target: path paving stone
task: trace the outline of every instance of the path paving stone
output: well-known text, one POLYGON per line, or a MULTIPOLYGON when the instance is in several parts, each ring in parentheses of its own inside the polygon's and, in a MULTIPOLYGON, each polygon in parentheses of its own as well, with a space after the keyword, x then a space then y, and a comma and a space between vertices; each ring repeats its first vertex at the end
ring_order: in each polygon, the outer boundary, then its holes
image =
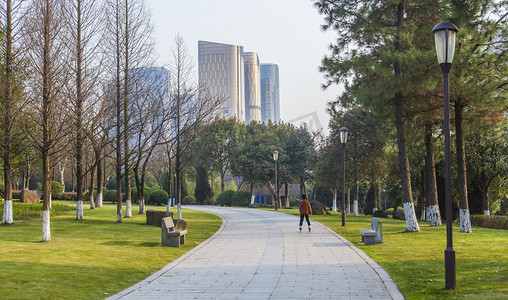
POLYGON ((107 299, 257 299, 404 299, 395 284, 385 271, 362 251, 330 229, 318 223, 312 222, 312 232, 298 230, 298 218, 284 213, 251 209, 202 206, 193 206, 188 208, 211 212, 220 216, 223 220, 223 224, 219 231, 208 240, 146 279, 107 299))

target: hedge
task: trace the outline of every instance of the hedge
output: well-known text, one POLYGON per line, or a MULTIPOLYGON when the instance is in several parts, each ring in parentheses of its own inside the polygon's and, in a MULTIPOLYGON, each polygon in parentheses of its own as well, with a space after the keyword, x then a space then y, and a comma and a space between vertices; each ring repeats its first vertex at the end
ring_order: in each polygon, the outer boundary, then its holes
POLYGON ((249 206, 251 199, 252 196, 250 192, 242 191, 237 191, 232 197, 232 205, 235 206, 249 206))
POLYGON ((215 201, 216 204, 218 205, 227 206, 231 206, 232 204, 232 198, 235 194, 236 193, 235 191, 227 190, 218 195, 215 201))
POLYGON ((169 196, 167 192, 161 189, 156 189, 151 192, 150 199, 149 203, 151 204, 158 205, 162 205, 166 204, 169 198, 169 196))
POLYGON ((471 225, 474 226, 485 228, 499 229, 508 230, 508 216, 504 216, 492 215, 489 216, 485 215, 471 215, 470 217, 471 221, 471 225))

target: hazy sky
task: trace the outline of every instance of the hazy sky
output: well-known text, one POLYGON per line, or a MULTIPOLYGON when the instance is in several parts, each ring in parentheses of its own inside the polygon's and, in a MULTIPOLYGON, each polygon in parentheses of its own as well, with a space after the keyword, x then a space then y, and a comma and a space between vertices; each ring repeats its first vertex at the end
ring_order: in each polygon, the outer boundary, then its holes
POLYGON ((170 57, 169 53, 175 36, 178 32, 184 39, 187 47, 195 62, 195 71, 197 75, 198 40, 202 40, 244 46, 245 52, 257 52, 261 63, 275 63, 279 65, 281 120, 288 122, 298 119, 295 124, 300 125, 304 120, 314 131, 319 123, 327 130, 329 117, 326 112, 327 102, 336 98, 341 89, 337 86, 331 87, 324 91, 320 88, 325 79, 318 69, 324 55, 328 53, 328 46, 337 36, 332 32, 321 32, 322 17, 313 6, 311 0, 146 0, 151 9, 160 64, 168 63, 170 57))

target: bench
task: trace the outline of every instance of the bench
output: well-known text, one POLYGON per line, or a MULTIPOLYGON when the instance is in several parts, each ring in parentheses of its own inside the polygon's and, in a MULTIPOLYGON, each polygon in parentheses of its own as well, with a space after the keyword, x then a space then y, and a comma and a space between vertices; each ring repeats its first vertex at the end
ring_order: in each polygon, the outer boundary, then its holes
POLYGON ((362 242, 364 242, 366 246, 367 245, 378 243, 382 243, 383 242, 382 231, 382 223, 379 218, 372 218, 371 226, 371 230, 360 230, 360 231, 362 238, 362 242))
POLYGON ((162 218, 161 225, 161 245, 164 246, 177 247, 179 248, 181 244, 185 244, 185 236, 188 230, 175 230, 175 226, 172 217, 166 217, 162 218))

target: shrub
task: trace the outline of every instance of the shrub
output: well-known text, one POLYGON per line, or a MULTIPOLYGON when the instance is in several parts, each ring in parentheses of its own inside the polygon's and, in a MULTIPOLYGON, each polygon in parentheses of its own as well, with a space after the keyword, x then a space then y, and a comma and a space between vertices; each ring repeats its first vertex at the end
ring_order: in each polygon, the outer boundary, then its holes
POLYGON ((232 198, 235 193, 236 193, 235 191, 227 190, 217 196, 215 203, 218 205, 227 206, 231 206, 232 204, 232 198))
POLYGON ((41 182, 37 182, 36 186, 36 190, 41 191, 42 191, 42 183, 41 182))
MULTIPOLYGON (((90 197, 90 191, 86 191, 88 192, 84 193, 82 200, 85 201, 89 201, 90 197)), ((93 193, 93 198, 96 199, 97 195, 97 190, 94 190, 93 193)))
MULTIPOLYGON (((21 203, 13 202, 13 220, 24 220, 34 218, 38 218, 42 217, 42 211, 43 203, 21 203)), ((76 209, 75 207, 63 204, 52 204, 51 212, 51 216, 55 216, 63 214, 63 212, 67 211, 71 211, 76 209)), ((0 201, 0 210, 3 211, 4 201, 0 201)))
POLYGON ((389 217, 388 213, 382 210, 378 210, 373 213, 373 217, 387 218, 389 217))
MULTIPOLYGON (((138 203, 139 201, 138 192, 137 188, 133 187, 132 189, 131 187, 131 198, 133 202, 138 203)), ((150 198, 151 193, 149 188, 145 187, 144 186, 143 193, 145 202, 147 202, 151 199, 150 198)))
POLYGON ((150 203, 156 205, 163 205, 168 202, 169 197, 168 193, 165 191, 160 189, 156 189, 152 191, 150 197, 150 203))
POLYGON ((196 197, 193 196, 193 195, 189 195, 185 197, 184 197, 182 201, 183 206, 184 205, 195 204, 197 203, 196 197))
POLYGON ((117 191, 115 190, 109 190, 108 192, 104 194, 104 202, 109 202, 116 203, 117 197, 117 191))
MULTIPOLYGON (((52 198, 54 200, 73 201, 76 201, 77 197, 77 195, 76 193, 68 192, 64 192, 60 195, 53 195, 52 198)), ((85 199, 88 200, 88 198, 85 199)), ((85 200, 84 198, 83 200, 85 200)))
POLYGON ((237 191, 232 197, 232 205, 235 206, 249 206, 249 205, 251 201, 251 196, 252 196, 250 192, 242 191, 237 191))
POLYGON ((508 230, 508 216, 504 216, 492 215, 489 216, 485 215, 472 215, 470 216, 471 220, 471 225, 474 226, 485 228, 500 229, 508 230))
POLYGON ((393 212, 392 216, 393 218, 394 219, 405 220, 405 216, 404 211, 399 209, 400 210, 394 211, 393 212))
POLYGON ((62 194, 63 192, 63 188, 61 184, 59 182, 55 181, 51 181, 51 192, 53 196, 58 196, 62 194))
POLYGON ((293 207, 299 207, 300 203, 300 199, 299 198, 294 196, 290 196, 290 206, 293 207))

